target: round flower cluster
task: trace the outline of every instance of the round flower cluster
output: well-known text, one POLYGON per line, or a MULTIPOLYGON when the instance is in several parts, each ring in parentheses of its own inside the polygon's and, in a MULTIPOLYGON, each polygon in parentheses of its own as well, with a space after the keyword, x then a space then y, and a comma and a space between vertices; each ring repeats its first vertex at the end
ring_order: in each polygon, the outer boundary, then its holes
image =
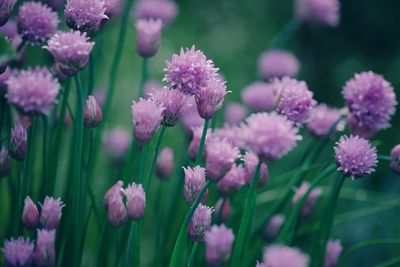
POLYGON ((296 76, 299 70, 300 66, 300 62, 292 53, 278 49, 274 49, 263 53, 260 57, 258 63, 258 71, 261 78, 265 80, 275 77, 280 78, 285 76, 292 77, 296 76))
POLYGON ((109 18, 105 15, 106 9, 104 0, 67 0, 64 12, 66 20, 67 25, 72 29, 86 32, 93 31, 97 30, 102 20, 109 18))
POLYGON ((302 21, 310 21, 322 24, 325 24, 332 27, 339 25, 340 16, 339 12, 340 6, 340 2, 337 0, 296 0, 296 7, 295 12, 298 19, 302 21))
MULTIPOLYGON (((311 134, 317 137, 322 137, 329 133, 331 129, 338 121, 340 117, 340 113, 338 109, 331 108, 324 104, 320 104, 312 109, 310 116, 309 122, 307 124, 308 129, 311 134)), ((332 129, 333 133, 337 129, 332 129)))
POLYGON ((249 107, 253 110, 258 112, 265 111, 271 111, 276 108, 277 96, 277 92, 275 87, 271 86, 267 83, 261 82, 255 82, 244 89, 241 94, 242 101, 249 107))

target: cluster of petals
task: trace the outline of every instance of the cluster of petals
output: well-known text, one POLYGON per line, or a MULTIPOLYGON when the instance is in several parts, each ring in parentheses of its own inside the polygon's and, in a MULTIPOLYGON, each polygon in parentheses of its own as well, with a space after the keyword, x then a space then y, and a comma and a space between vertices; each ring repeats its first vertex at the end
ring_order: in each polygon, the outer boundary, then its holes
POLYGON ((258 61, 258 71, 260 76, 263 80, 267 80, 274 77, 279 78, 286 76, 290 77, 294 77, 298 72, 300 67, 300 63, 298 59, 291 53, 283 50, 277 49, 272 50, 262 53, 258 61))
POLYGON ((211 224, 213 209, 204 205, 201 202, 196 209, 191 219, 188 229, 188 234, 191 239, 196 242, 200 242, 203 241, 204 234, 211 224))
POLYGON ((209 230, 205 233, 204 238, 206 245, 206 260, 209 265, 214 266, 220 266, 225 262, 229 260, 231 253, 233 242, 235 238, 233 231, 223 224, 219 226, 215 225, 211 226, 209 230))
POLYGON ((263 256, 263 262, 258 264, 259 267, 309 267, 309 256, 305 254, 296 248, 292 248, 287 246, 281 245, 269 245, 265 250, 263 256))
MULTIPOLYGON (((183 168, 184 170, 185 178, 184 184, 184 188, 183 192, 185 201, 189 204, 192 205, 205 185, 206 184, 206 180, 205 169, 199 166, 195 166, 194 168, 186 167, 188 168, 183 168)), ((208 197, 208 188, 202 198, 202 202, 206 201, 208 197)))
POLYGON ((310 114, 310 118, 307 124, 307 128, 310 133, 314 136, 320 138, 326 136, 331 130, 333 134, 339 127, 340 130, 340 125, 338 122, 341 116, 339 109, 329 107, 325 104, 316 105, 312 110, 310 114), (336 127, 333 129, 331 128, 335 126, 336 123, 336 127))
POLYGON ((301 21, 309 21, 321 24, 325 24, 329 26, 334 27, 339 24, 340 16, 340 4, 339 0, 297 0, 296 3, 295 13, 297 18, 301 21))
POLYGON ((277 91, 275 87, 271 86, 265 82, 256 82, 249 85, 242 91, 241 96, 243 103, 247 105, 251 109, 258 112, 265 111, 267 112, 275 109, 277 104, 277 91))
POLYGON ((67 3, 65 7, 64 13, 66 20, 67 25, 72 29, 87 32, 96 31, 103 19, 109 18, 105 15, 106 9, 104 0, 67 0, 67 3))

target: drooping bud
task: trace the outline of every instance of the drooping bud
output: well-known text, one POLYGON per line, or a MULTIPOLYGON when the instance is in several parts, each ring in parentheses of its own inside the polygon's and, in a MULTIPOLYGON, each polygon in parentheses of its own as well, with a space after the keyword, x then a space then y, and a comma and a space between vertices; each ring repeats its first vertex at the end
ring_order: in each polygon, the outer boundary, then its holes
POLYGON ((48 230, 52 230, 57 228, 60 222, 62 214, 62 209, 65 205, 63 203, 60 198, 54 199, 56 198, 46 196, 46 197, 43 204, 41 204, 41 210, 40 223, 43 228, 48 230))
POLYGON ((145 193, 143 188, 141 184, 137 184, 133 183, 132 184, 128 186, 125 190, 125 195, 127 199, 127 210, 128 214, 131 219, 136 221, 143 217, 145 210, 146 206, 146 202, 145 193))
POLYGON ((37 207, 29 196, 27 196, 24 202, 24 206, 22 216, 22 222, 27 229, 35 229, 39 224, 39 213, 37 207))
POLYGON ((191 221, 189 225, 188 232, 189 237, 195 242, 200 242, 204 239, 203 238, 205 232, 209 227, 211 223, 211 215, 213 211, 213 209, 206 206, 200 203, 198 207, 196 209, 191 219, 191 221))
POLYGON ((4 148, 3 147, 0 151, 0 178, 4 177, 8 175, 10 170, 10 161, 8 151, 4 148))
POLYGON ((56 257, 55 244, 55 230, 38 230, 36 244, 36 246, 34 254, 34 261, 37 267, 48 267, 55 266, 56 257))
POLYGON ((86 127, 90 128, 94 128, 98 126, 101 123, 102 119, 102 111, 100 107, 97 103, 95 98, 91 95, 90 95, 86 101, 86 104, 84 112, 84 123, 86 127))
POLYGON ((21 124, 17 123, 11 130, 11 135, 10 139, 9 150, 11 157, 18 161, 22 161, 26 158, 25 157, 27 142, 27 132, 26 130, 21 124))
POLYGON ((149 19, 141 19, 136 22, 137 38, 137 50, 139 55, 145 58, 154 56, 157 52, 159 48, 161 36, 162 25, 162 21, 158 19, 159 20, 149 19))

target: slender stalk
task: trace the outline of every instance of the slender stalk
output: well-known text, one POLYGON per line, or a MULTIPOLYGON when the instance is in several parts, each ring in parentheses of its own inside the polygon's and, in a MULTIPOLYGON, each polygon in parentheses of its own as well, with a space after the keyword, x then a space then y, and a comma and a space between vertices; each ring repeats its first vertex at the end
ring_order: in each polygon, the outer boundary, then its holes
POLYGON ((42 186, 44 194, 42 195, 47 195, 51 194, 50 190, 50 186, 48 174, 48 159, 49 161, 48 152, 48 122, 47 117, 43 116, 42 118, 43 122, 43 182, 42 186))
POLYGON ((198 151, 196 158, 196 160, 195 165, 199 165, 201 161, 204 147, 205 141, 206 138, 209 125, 209 119, 207 119, 204 121, 204 125, 201 139, 198 151))
POLYGON ((394 267, 399 266, 400 262, 400 257, 397 257, 393 258, 389 260, 383 262, 372 267, 394 267))
POLYGON ((89 67, 88 84, 88 88, 87 95, 92 95, 93 89, 94 89, 94 85, 95 67, 95 62, 94 57, 91 53, 90 55, 89 64, 88 63, 89 67))
POLYGON ((142 65, 142 74, 140 83, 139 92, 139 97, 143 97, 144 95, 144 89, 146 82, 148 78, 148 60, 147 58, 143 58, 142 65))
POLYGON ((336 205, 339 197, 341 188, 346 178, 347 177, 343 176, 335 180, 335 184, 332 190, 330 199, 327 207, 322 218, 320 230, 317 236, 316 242, 314 242, 312 253, 314 261, 312 266, 317 267, 322 266, 325 256, 327 241, 328 241, 334 218, 336 205))
POLYGON ((132 222, 130 229, 128 241, 128 243, 125 255, 125 261, 124 266, 127 267, 131 267, 134 253, 132 253, 133 251, 133 246, 134 246, 136 223, 134 222, 132 222))
POLYGON ((191 267, 193 266, 193 264, 195 256, 198 246, 198 242, 194 242, 189 258, 188 265, 186 266, 191 267))
POLYGON ((298 21, 294 18, 293 18, 276 34, 271 41, 269 47, 272 48, 276 47, 280 47, 297 31, 300 25, 298 21))
POLYGON ((258 180, 260 168, 262 162, 260 161, 257 166, 254 172, 251 185, 247 195, 244 211, 240 224, 239 229, 238 236, 234 247, 231 266, 236 267, 241 266, 240 263, 241 255, 244 242, 246 233, 249 226, 249 220, 252 215, 255 202, 256 194, 256 185, 258 180))
POLYGON ((188 226, 193 215, 208 187, 210 183, 209 179, 206 183, 195 200, 188 213, 187 214, 181 227, 177 238, 175 244, 169 267, 174 267, 181 266, 180 263, 183 254, 183 250, 185 246, 186 242, 186 237, 188 226))
MULTIPOLYGON (((148 191, 151 185, 151 182, 153 175, 154 168, 156 163, 160 148, 161 141, 165 132, 166 128, 165 126, 162 126, 161 129, 159 136, 157 140, 156 146, 154 150, 150 167, 148 174, 145 181, 145 185, 144 189, 148 191)), ((148 199, 147 201, 149 201, 148 199)))
POLYGON ((71 234, 72 234, 72 241, 71 245, 73 249, 72 260, 74 266, 79 266, 79 252, 80 246, 77 245, 81 240, 82 235, 81 230, 81 223, 83 214, 80 214, 81 210, 80 206, 81 196, 81 184, 82 186, 81 177, 82 151, 83 141, 83 120, 84 104, 82 88, 79 72, 75 77, 75 80, 77 92, 77 99, 76 122, 75 130, 74 147, 74 158, 73 187, 73 197, 72 210, 74 214, 73 217, 74 222, 71 234))

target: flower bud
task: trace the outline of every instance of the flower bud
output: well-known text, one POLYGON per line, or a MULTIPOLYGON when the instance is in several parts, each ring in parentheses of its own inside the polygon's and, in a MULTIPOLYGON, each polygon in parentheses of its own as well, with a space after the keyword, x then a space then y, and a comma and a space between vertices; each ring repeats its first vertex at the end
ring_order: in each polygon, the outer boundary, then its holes
POLYGON ((18 123, 12 128, 11 133, 10 142, 9 146, 9 150, 11 157, 18 161, 22 161, 26 158, 25 157, 27 142, 27 134, 26 129, 20 124, 18 123))
POLYGON ((342 247, 340 240, 329 240, 327 244, 324 262, 324 267, 333 267, 337 264, 343 248, 342 247))
POLYGON ((395 145, 391 151, 390 155, 391 157, 391 161, 390 166, 393 172, 397 174, 400 174, 400 145, 395 145))
POLYGON ((205 232, 209 227, 211 223, 211 215, 213 211, 213 209, 201 204, 197 207, 191 219, 191 221, 189 225, 188 232, 189 237, 195 242, 200 242, 204 239, 203 238, 205 232))
POLYGON ((90 128, 94 128, 98 126, 101 123, 102 119, 102 111, 100 107, 97 103, 95 98, 91 95, 90 95, 86 101, 86 104, 84 112, 84 123, 86 127, 90 128))
POLYGON ((221 81, 220 79, 211 79, 205 87, 201 88, 195 96, 197 107, 200 117, 205 119, 209 119, 213 118, 215 114, 222 106, 224 98, 227 93, 226 88, 225 81, 221 81))
POLYGON ((127 210, 129 217, 133 220, 138 220, 143 216, 145 211, 146 205, 145 193, 141 184, 137 184, 133 183, 127 187, 125 191, 125 193, 127 200, 127 210))
POLYGON ((27 196, 24 202, 24 206, 22 216, 22 222, 27 229, 35 229, 39 224, 39 213, 37 207, 29 196, 27 196))
POLYGON ((109 204, 111 200, 114 195, 119 195, 123 196, 123 191, 122 189, 123 185, 123 181, 119 181, 109 189, 106 193, 103 199, 103 204, 106 209, 108 209, 109 204))
POLYGON ((167 147, 162 150, 159 155, 156 164, 156 168, 155 170, 157 175, 160 179, 164 180, 171 176, 173 174, 174 168, 174 157, 172 149, 171 149, 167 147))
POLYGON ((158 51, 161 37, 162 24, 162 20, 144 19, 140 19, 136 22, 137 38, 137 50, 140 56, 147 58, 155 55, 158 51))
MULTIPOLYGON (((323 191, 319 188, 314 188, 309 194, 302 208, 301 213, 302 216, 307 216, 311 213, 316 201, 321 194, 322 192, 323 191)), ((300 186, 300 187, 295 189, 295 193, 292 199, 292 205, 294 206, 304 197, 306 193, 309 189, 311 185, 307 182, 303 182, 300 186)))
POLYGON ((62 209, 65 205, 63 203, 60 198, 55 199, 51 197, 46 196, 46 197, 43 204, 41 204, 41 210, 40 223, 43 228, 48 230, 52 230, 57 228, 60 222, 60 221, 62 214, 62 209))
POLYGON ((265 236, 268 241, 274 241, 278 235, 281 228, 285 220, 285 216, 281 215, 282 214, 277 214, 272 217, 267 224, 265 230, 265 236))
MULTIPOLYGON (((195 166, 193 169, 189 167, 188 168, 184 168, 185 177, 184 186, 184 198, 187 203, 191 205, 192 205, 197 197, 204 186, 206 182, 205 171, 205 169, 199 166, 195 166)), ((203 202, 207 200, 208 196, 208 188, 207 190, 203 196, 202 199, 203 202)))
POLYGON ((3 147, 0 151, 0 178, 4 177, 8 175, 10 170, 10 161, 8 151, 4 148, 3 147))
POLYGON ((38 230, 36 244, 36 248, 34 254, 34 261, 37 267, 44 267, 55 266, 56 255, 55 246, 55 230, 38 230))
POLYGON ((112 226, 116 227, 116 228, 121 226, 126 222, 127 218, 127 210, 123 202, 123 198, 121 194, 112 194, 111 198, 109 199, 108 206, 108 219, 112 226))

